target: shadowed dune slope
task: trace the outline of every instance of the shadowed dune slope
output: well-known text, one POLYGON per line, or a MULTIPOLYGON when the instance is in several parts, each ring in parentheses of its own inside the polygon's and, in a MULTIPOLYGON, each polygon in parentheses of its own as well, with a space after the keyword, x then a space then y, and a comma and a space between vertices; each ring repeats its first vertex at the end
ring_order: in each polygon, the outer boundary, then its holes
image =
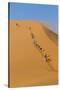
POLYGON ((10 21, 9 22, 9 32, 8 30, 9 34, 9 87, 14 87, 27 86, 44 85, 50 85, 57 84, 58 82, 58 52, 57 39, 57 35, 51 31, 49 31, 49 29, 43 25, 41 23, 27 20, 12 20, 10 21))
POLYGON ((53 41, 57 46, 58 42, 58 35, 57 34, 53 32, 48 28, 43 25, 44 30, 46 34, 47 34, 49 39, 53 40, 53 41))

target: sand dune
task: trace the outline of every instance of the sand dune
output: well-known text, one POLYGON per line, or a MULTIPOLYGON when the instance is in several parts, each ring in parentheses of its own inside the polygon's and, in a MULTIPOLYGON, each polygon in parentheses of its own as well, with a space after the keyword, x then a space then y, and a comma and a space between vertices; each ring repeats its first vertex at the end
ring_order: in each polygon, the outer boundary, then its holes
POLYGON ((58 54, 57 56, 58 52, 57 37, 57 35, 51 31, 46 27, 40 23, 38 22, 31 21, 25 20, 26 21, 21 20, 19 21, 15 20, 11 20, 10 22, 9 20, 9 72, 10 70, 9 75, 9 87, 14 87, 27 86, 44 85, 50 85, 57 84, 58 82, 58 54))

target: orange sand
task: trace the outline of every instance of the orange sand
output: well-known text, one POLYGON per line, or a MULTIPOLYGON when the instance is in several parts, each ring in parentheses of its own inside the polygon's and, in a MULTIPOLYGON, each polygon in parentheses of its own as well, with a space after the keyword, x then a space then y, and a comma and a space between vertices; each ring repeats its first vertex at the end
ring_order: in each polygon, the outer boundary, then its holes
POLYGON ((32 21, 27 21, 29 20, 25 21, 21 20, 19 21, 15 20, 11 20, 9 24, 10 24, 9 27, 9 87, 13 87, 28 86, 43 85, 50 85, 57 84, 58 82, 58 74, 57 70, 58 66, 58 48, 56 42, 57 44, 56 40, 57 40, 54 33, 49 31, 48 29, 44 27, 41 23, 32 21), (57 71, 55 71, 53 70, 44 59, 36 48, 37 47, 34 47, 31 36, 30 35, 29 27, 31 27, 31 29, 34 34, 37 41, 41 47, 45 49, 45 53, 46 52, 50 55, 51 59, 50 65, 57 71))

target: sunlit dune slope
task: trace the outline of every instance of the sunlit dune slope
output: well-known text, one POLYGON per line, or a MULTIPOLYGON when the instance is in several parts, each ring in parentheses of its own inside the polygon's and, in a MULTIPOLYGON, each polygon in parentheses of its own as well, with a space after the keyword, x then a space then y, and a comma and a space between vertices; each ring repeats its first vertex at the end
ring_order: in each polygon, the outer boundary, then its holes
POLYGON ((58 82, 58 57, 57 53, 58 55, 57 39, 57 35, 55 34, 51 31, 50 32, 48 28, 41 24, 42 23, 27 20, 23 21, 25 20, 19 20, 21 21, 16 20, 13 20, 9 21, 9 87, 15 87, 26 86, 43 85, 50 85, 57 84, 58 82), (47 60, 45 56, 47 53, 49 60, 47 60))

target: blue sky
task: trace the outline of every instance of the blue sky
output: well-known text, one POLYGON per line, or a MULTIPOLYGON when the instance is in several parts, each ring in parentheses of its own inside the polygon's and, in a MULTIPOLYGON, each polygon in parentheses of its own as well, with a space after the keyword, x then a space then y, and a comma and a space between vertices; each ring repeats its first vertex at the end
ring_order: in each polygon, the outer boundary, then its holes
POLYGON ((50 5, 36 4, 28 4, 24 3, 26 4, 22 3, 9 3, 9 13, 10 11, 9 15, 9 19, 12 20, 34 20, 39 21, 45 24, 50 26, 53 31, 57 33, 58 29, 57 31, 58 27, 58 6, 54 5, 50 5))

